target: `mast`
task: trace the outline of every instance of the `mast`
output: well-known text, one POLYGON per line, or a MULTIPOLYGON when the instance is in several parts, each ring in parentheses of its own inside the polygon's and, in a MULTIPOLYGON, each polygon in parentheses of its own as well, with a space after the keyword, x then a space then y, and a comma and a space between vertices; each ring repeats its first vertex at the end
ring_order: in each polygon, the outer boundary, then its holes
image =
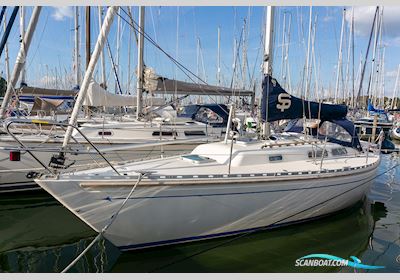
MULTIPOLYGON (((70 117, 69 124, 75 126, 78 115, 83 103, 86 96, 88 87, 93 75, 94 69, 100 55, 103 50, 107 37, 117 9, 118 8, 114 6, 110 6, 108 9, 100 31, 97 40, 93 53, 87 66, 80 90, 79 90, 74 106, 73 110, 70 117)), ((67 146, 73 132, 73 128, 70 126, 67 129, 63 142, 63 149, 67 146)))
POLYGON ((318 70, 316 61, 315 48, 316 32, 317 20, 318 16, 316 15, 315 17, 313 31, 311 43, 311 62, 310 77, 312 77, 312 70, 314 67, 314 74, 315 84, 314 93, 314 97, 316 97, 318 101, 320 101, 319 92, 319 87, 318 80, 319 82, 318 75, 318 70))
MULTIPOLYGON (((0 43, 0 57, 2 53, 5 45, 7 41, 13 25, 17 14, 19 9, 19 6, 15 6, 9 20, 5 29, 5 31, 2 37, 2 39, 0 43)), ((5 16, 5 20, 6 22, 6 18, 5 16)))
MULTIPOLYGON (((119 77, 120 53, 120 47, 121 29, 121 17, 118 17, 117 20, 117 29, 116 48, 116 61, 115 65, 116 69, 116 77, 119 77)), ((122 94, 119 89, 118 82, 116 82, 115 85, 115 92, 121 94, 122 94)), ((118 10, 120 9, 119 7, 118 10)))
MULTIPOLYGON (((107 89, 106 79, 106 75, 105 58, 105 51, 101 52, 101 58, 100 56, 101 64, 101 69, 102 83, 102 87, 105 89, 107 89)), ((102 24, 102 7, 100 6, 98 6, 98 16, 99 28, 101 28, 102 24)))
POLYGON ((221 82, 220 74, 221 70, 220 63, 221 62, 220 59, 220 27, 218 27, 217 44, 217 85, 220 86, 221 82))
POLYGON ((308 99, 309 89, 309 78, 310 80, 309 73, 310 55, 311 34, 312 30, 312 6, 310 6, 309 15, 309 22, 308 39, 308 43, 306 60, 305 73, 306 71, 305 80, 305 99, 308 99))
POLYGON ((79 8, 77 5, 75 8, 75 35, 75 74, 76 88, 79 88, 81 82, 80 69, 80 60, 79 47, 80 43, 79 32, 79 8))
POLYGON ((144 48, 144 28, 145 12, 145 8, 144 6, 140 6, 139 11, 139 27, 138 50, 138 60, 137 71, 138 75, 137 80, 137 119, 140 119, 142 112, 142 103, 143 83, 144 75, 143 62, 144 52, 143 54, 144 48))
POLYGON ((285 37, 286 31, 285 33, 286 27, 286 13, 284 10, 283 15, 283 27, 282 31, 281 54, 281 80, 284 80, 284 70, 285 52, 285 43, 286 35, 285 37))
MULTIPOLYGON (((365 60, 361 71, 359 85, 358 91, 355 102, 359 102, 359 98, 362 92, 363 81, 366 67, 369 51, 371 43, 372 37, 376 22, 378 13, 379 11, 379 6, 377 6, 374 16, 370 35, 366 53, 365 60)), ((370 86, 370 83, 369 84, 370 86)))
MULTIPOLYGON (((22 45, 23 39, 25 36, 25 8, 26 7, 22 6, 20 8, 20 41, 22 45)), ((26 72, 25 63, 22 67, 21 74, 20 86, 26 85, 26 72)))
POLYGON ((0 110, 0 117, 3 118, 5 117, 6 110, 11 99, 15 86, 17 82, 22 69, 26 62, 26 56, 37 24, 42 6, 36 6, 33 11, 28 27, 27 31, 22 41, 20 48, 12 74, 7 84, 7 88, 0 110))
MULTIPOLYGON (((127 78, 127 88, 126 90, 127 94, 130 94, 130 88, 131 66, 131 53, 132 35, 132 29, 129 28, 129 33, 128 50, 128 63, 127 67, 128 71, 127 78)), ((131 7, 128 7, 128 14, 131 15, 131 7)))
MULTIPOLYGON (((350 91, 349 82, 350 76, 349 72, 350 66, 351 53, 352 41, 351 42, 353 27, 353 21, 351 20, 350 24, 348 41, 347 56, 346 72, 345 76, 346 78, 345 91, 345 99, 346 105, 350 106, 350 91)), ((353 13, 353 8, 352 10, 352 15, 353 13)))
POLYGON ((263 71, 264 75, 272 75, 273 52, 273 35, 274 29, 273 31, 274 21, 274 13, 275 11, 273 6, 268 6, 267 9, 266 18, 267 16, 266 23, 266 29, 265 33, 264 50, 263 71))
POLYGON ((247 22, 245 17, 243 25, 243 29, 242 48, 242 89, 245 89, 246 85, 246 70, 247 52, 247 37, 246 39, 247 31, 247 22))
POLYGON ((355 101, 354 103, 355 95, 355 57, 354 38, 354 7, 352 7, 351 30, 351 34, 352 34, 351 38, 352 42, 352 92, 351 101, 351 105, 354 109, 355 105, 355 101))
POLYGON ((381 80, 382 85, 381 96, 382 103, 381 104, 384 108, 385 104, 384 100, 385 94, 385 52, 386 48, 384 47, 383 46, 382 62, 381 79, 381 80))
POLYGON ((375 64, 377 48, 378 40, 379 27, 379 23, 375 24, 375 20, 377 23, 379 20, 379 5, 376 9, 376 12, 374 20, 374 42, 372 58, 371 65, 371 72, 369 81, 368 86, 368 97, 371 99, 373 96, 373 91, 370 90, 373 85, 375 77, 375 64))
MULTIPOLYGON (((10 73, 9 58, 9 54, 8 43, 6 40, 5 47, 5 60, 6 76, 7 84, 9 83, 10 79, 10 73)), ((4 21, 4 35, 7 31, 7 26, 6 21, 5 19, 4 21)), ((6 19, 6 14, 5 12, 4 17, 6 19)))
POLYGON ((343 41, 344 31, 345 21, 345 17, 346 9, 343 9, 342 22, 341 29, 340 42, 338 59, 337 68, 337 73, 335 91, 334 101, 337 105, 337 100, 339 92, 339 81, 342 75, 342 55, 343 41))
POLYGON ((400 64, 399 64, 397 73, 395 83, 393 94, 391 102, 391 109, 395 109, 395 107, 397 104, 397 102, 395 103, 397 88, 399 79, 400 71, 400 64))
POLYGON ((285 40, 285 55, 284 72, 283 81, 285 88, 288 88, 290 93, 291 91, 292 93, 291 81, 290 74, 289 55, 290 38, 291 26, 291 16, 289 13, 287 32, 287 37, 285 40))
POLYGON ((197 79, 197 83, 200 83, 200 39, 201 38, 197 37, 196 44, 196 71, 197 79))
MULTIPOLYGON (((263 74, 266 75, 272 76, 273 51, 273 41, 274 13, 275 11, 273 6, 268 6, 266 14, 266 23, 265 36, 264 47, 263 70, 263 74)), ((268 122, 267 123, 268 117, 268 103, 266 106, 266 119, 263 125, 263 135, 266 139, 270 134, 270 126, 268 122)))
POLYGON ((87 6, 85 10, 86 14, 86 37, 86 68, 87 70, 91 57, 91 35, 90 28, 91 30, 90 21, 90 6, 87 6))

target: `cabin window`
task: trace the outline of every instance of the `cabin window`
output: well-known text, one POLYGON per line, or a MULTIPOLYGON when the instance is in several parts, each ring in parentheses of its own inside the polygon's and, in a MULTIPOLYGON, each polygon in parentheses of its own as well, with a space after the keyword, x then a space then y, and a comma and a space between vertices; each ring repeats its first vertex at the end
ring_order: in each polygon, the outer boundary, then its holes
POLYGON ((199 121, 203 123, 214 124, 222 124, 224 120, 223 119, 223 118, 216 113, 210 109, 205 107, 203 107, 199 109, 195 116, 195 120, 199 121))
POLYGON ((281 161, 283 159, 282 155, 272 155, 270 156, 269 157, 269 161, 272 162, 281 161))
MULTIPOLYGON (((161 136, 177 136, 177 132, 173 131, 161 131, 161 136)), ((160 131, 153 131, 152 136, 160 136, 160 131)))
POLYGON ((98 134, 100 136, 112 136, 112 132, 110 131, 99 131, 98 134))
MULTIPOLYGON (((322 154, 322 150, 318 150, 316 151, 309 151, 308 153, 308 157, 311 158, 321 158, 323 153, 322 154)), ((325 149, 324 151, 324 157, 327 157, 328 155, 328 153, 325 149)))
POLYGON ((205 132, 200 130, 198 131, 192 130, 194 131, 184 131, 185 136, 204 136, 206 135, 205 132))
POLYGON ((339 147, 341 148, 335 148, 331 150, 332 155, 334 156, 343 155, 347 155, 347 150, 343 147, 339 147))
POLYGON ((330 138, 345 142, 351 143, 352 142, 352 138, 351 136, 345 129, 338 125, 328 121, 325 121, 321 126, 319 129, 319 133, 321 136, 328 135, 329 137, 330 138))

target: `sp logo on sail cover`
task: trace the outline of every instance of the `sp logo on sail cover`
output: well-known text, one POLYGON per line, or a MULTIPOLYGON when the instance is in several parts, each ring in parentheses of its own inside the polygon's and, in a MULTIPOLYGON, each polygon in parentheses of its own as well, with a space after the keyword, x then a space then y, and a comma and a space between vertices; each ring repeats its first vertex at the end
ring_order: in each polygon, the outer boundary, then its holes
POLYGON ((290 108, 291 104, 291 96, 287 93, 280 93, 278 96, 278 104, 276 106, 277 109, 281 110, 281 112, 283 112, 288 109, 290 108))

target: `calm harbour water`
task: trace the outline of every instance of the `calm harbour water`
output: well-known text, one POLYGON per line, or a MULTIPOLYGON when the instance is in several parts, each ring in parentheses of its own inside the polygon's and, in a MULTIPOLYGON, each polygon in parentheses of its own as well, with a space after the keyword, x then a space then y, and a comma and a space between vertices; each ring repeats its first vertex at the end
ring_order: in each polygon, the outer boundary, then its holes
MULTIPOLYGON (((299 225, 251 234, 240 238, 228 238, 122 253, 107 241, 101 240, 69 271, 74 272, 337 272, 366 272, 361 270, 356 271, 352 268, 317 267, 295 267, 295 260, 305 255, 315 253, 326 253, 347 259, 351 256, 357 256, 364 264, 385 266, 385 269, 373 270, 367 272, 400 272, 400 166, 377 178, 365 201, 351 208, 324 219, 299 225)), ((95 238, 97 234, 46 193, 37 194, 5 195, 0 196, 0 272, 60 272, 95 238)), ((385 155, 377 174, 382 173, 400 161, 398 157, 385 155)))

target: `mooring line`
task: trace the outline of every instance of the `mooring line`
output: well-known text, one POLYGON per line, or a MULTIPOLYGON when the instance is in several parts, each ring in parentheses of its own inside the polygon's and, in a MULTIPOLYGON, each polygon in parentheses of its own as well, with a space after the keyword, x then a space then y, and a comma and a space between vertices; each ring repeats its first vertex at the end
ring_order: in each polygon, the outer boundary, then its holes
POLYGON ((344 192, 337 195, 326 200, 301 211, 267 225, 247 232, 243 234, 236 236, 228 240, 226 240, 208 248, 199 251, 193 254, 159 267, 149 271, 150 272, 156 272, 171 266, 177 264, 194 257, 205 253, 222 246, 230 243, 239 239, 260 231, 265 230, 274 225, 295 216, 327 202, 359 187, 379 177, 400 166, 400 162, 385 171, 370 179, 344 192))
POLYGON ((116 219, 118 215, 123 208, 124 207, 136 188, 139 184, 142 179, 146 174, 147 173, 139 173, 138 179, 125 199, 118 210, 111 217, 111 218, 110 222, 103 227, 103 228, 91 243, 68 265, 65 269, 60 272, 64 273, 66 272, 70 269, 90 250, 93 245, 103 237, 103 235, 106 231, 113 223, 116 219))

